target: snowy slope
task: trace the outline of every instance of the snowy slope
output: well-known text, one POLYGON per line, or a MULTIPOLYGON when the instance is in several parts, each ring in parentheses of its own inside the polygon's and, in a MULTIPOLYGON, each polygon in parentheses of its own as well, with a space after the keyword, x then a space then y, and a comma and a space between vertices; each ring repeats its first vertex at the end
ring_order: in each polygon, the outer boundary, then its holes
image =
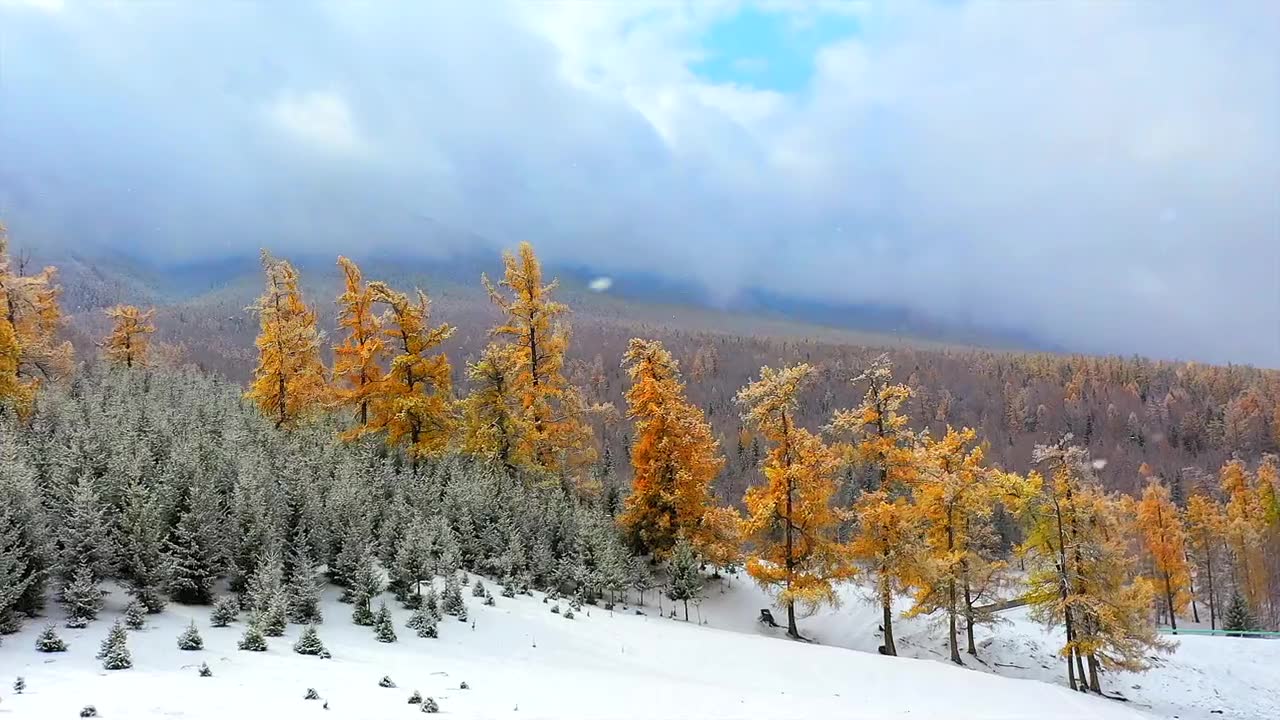
POLYGON ((93 656, 125 599, 114 592, 104 616, 83 631, 59 629, 71 648, 66 654, 39 654, 32 645, 41 625, 32 623, 0 645, 0 718, 73 718, 82 706, 93 703, 105 719, 194 718, 205 720, 256 717, 390 718, 418 711, 405 702, 413 688, 436 698, 444 715, 466 718, 888 718, 900 717, 1045 718, 1128 720, 1147 717, 1128 707, 1036 681, 1008 679, 931 662, 892 658, 703 627, 668 619, 587 608, 573 621, 552 613, 540 598, 500 598, 492 609, 467 596, 473 627, 446 616, 438 640, 420 639, 403 627, 408 611, 394 609, 400 641, 390 645, 374 642, 371 630, 349 623, 350 607, 336 602, 331 591, 324 602, 327 618, 319 633, 333 654, 332 661, 297 655, 290 649, 301 628, 290 626, 287 638, 271 638, 268 653, 240 652, 234 646, 244 626, 210 628, 207 609, 173 606, 130 637, 134 669, 104 672, 93 656), (207 642, 204 652, 178 651, 175 637, 193 616, 207 642), (16 696, 8 688, 15 675, 26 676, 27 692, 16 696), (330 706, 302 699, 307 687, 315 687, 330 706), (215 676, 201 679, 195 669, 204 660, 215 676), (400 687, 386 690, 376 683, 388 674, 400 687))
MULTIPOLYGON (((1103 691, 1129 700, 1128 705, 1159 717, 1205 720, 1220 718, 1280 718, 1280 641, 1245 638, 1179 636, 1177 651, 1161 658, 1160 666, 1142 674, 1104 673, 1103 691)), ((980 628, 976 631, 980 662, 964 654, 967 667, 1001 676, 1035 680, 1066 686, 1066 668, 1055 652, 1064 642, 1061 631, 1050 632, 1028 618, 1022 607, 1002 614, 1003 622, 995 628, 980 628)), ((860 587, 853 583, 841 589, 842 605, 837 609, 826 608, 799 622, 801 633, 821 644, 875 653, 883 641, 879 630, 881 612, 860 587)), ((710 583, 705 600, 697 611, 707 626, 754 634, 777 634, 753 621, 769 601, 762 590, 743 578, 727 578, 710 583)), ((895 619, 895 640, 900 655, 950 664, 942 618, 895 619)))

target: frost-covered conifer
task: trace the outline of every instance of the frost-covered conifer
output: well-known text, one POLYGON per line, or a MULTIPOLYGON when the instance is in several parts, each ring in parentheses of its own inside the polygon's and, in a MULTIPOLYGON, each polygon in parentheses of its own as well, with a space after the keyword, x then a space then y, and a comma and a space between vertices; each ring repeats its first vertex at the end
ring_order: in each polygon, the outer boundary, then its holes
POLYGON ((318 575, 315 562, 305 543, 296 540, 293 555, 293 565, 286 592, 289 608, 288 616, 291 622, 302 624, 319 624, 323 619, 320 604, 321 588, 317 580, 318 575))
POLYGON ((446 578, 445 587, 441 599, 441 609, 445 614, 454 615, 459 614, 465 606, 461 591, 461 587, 456 575, 451 573, 446 578))
POLYGON ((209 604, 213 598, 213 588, 223 568, 223 538, 225 518, 221 499, 209 480, 199 473, 186 492, 183 503, 185 507, 171 536, 166 542, 166 548, 170 595, 175 601, 186 604, 209 604))
POLYGON ((189 625, 177 638, 177 645, 181 650, 190 651, 197 651, 203 649, 203 640, 199 633, 194 620, 192 620, 189 625))
POLYGON ((210 616, 210 620, 213 627, 225 627, 231 623, 236 621, 240 612, 239 604, 234 596, 229 595, 225 595, 218 598, 215 603, 210 616))
POLYGON ((256 652, 262 652, 267 650, 267 643, 266 638, 259 628, 251 623, 246 629, 242 637, 239 641, 237 645, 240 650, 256 652))
POLYGON ((130 595, 143 604, 148 613, 157 613, 163 610, 165 603, 164 594, 169 582, 169 563, 164 552, 164 537, 168 529, 163 519, 161 504, 140 480, 131 484, 126 492, 125 507, 122 519, 121 566, 124 582, 130 595))
POLYGON ((63 652, 67 650, 67 645, 57 634, 53 623, 48 623, 36 638, 35 645, 37 651, 46 653, 53 652, 63 652))
POLYGON ((294 650, 297 654, 320 656, 327 656, 327 651, 319 637, 314 625, 309 625, 303 632, 299 639, 294 646, 294 650))
POLYGON ((127 628, 133 630, 140 630, 144 628, 146 621, 146 616, 147 612, 146 608, 141 602, 134 600, 126 606, 124 614, 124 621, 127 628))
POLYGON ((127 631, 118 620, 113 625, 101 645, 96 657, 101 660, 104 669, 111 670, 126 669, 132 667, 132 661, 130 652, 127 646, 127 631))
POLYGON ((373 626, 376 639, 380 642, 387 643, 396 642, 397 639, 394 628, 391 614, 384 601, 381 605, 374 619, 373 626))

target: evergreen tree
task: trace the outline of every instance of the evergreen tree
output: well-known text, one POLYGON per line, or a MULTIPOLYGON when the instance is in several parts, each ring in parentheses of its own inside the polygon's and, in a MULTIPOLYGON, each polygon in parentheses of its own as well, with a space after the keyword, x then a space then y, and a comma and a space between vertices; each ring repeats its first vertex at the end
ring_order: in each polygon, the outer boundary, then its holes
POLYGON ((314 625, 308 625, 294 646, 294 650, 297 654, 320 656, 328 654, 326 649, 319 637, 314 625))
POLYGON ((356 573, 352 580, 351 590, 355 607, 353 611, 353 622, 359 625, 372 625, 374 620, 371 604, 373 599, 383 591, 384 585, 371 555, 366 549, 365 554, 359 562, 356 569, 356 573))
POLYGON ((405 535, 397 548, 391 571, 394 584, 410 593, 417 599, 413 601, 416 605, 421 602, 422 588, 422 581, 431 577, 433 567, 432 544, 428 527, 422 519, 416 519, 409 526, 405 535))
POLYGON ((67 645, 57 634, 53 623, 48 623, 36 638, 35 645, 37 651, 46 653, 53 652, 63 652, 67 650, 67 645))
POLYGON ((644 593, 653 588, 654 583, 648 560, 639 556, 632 556, 627 563, 628 586, 637 592, 639 606, 644 606, 644 593))
POLYGON ((429 613, 425 613, 415 628, 417 636, 421 638, 438 638, 437 618, 429 613))
POLYGON ((185 509, 166 544, 170 574, 169 593, 174 600, 181 603, 203 605, 213 600, 213 588, 223 568, 224 558, 222 534, 226 519, 218 492, 202 474, 198 475, 186 494, 185 509))
POLYGON ((1247 602, 1239 590, 1234 590, 1232 596, 1231 601, 1223 622, 1223 629, 1230 631, 1235 631, 1234 636, 1242 636, 1241 631, 1255 630, 1256 622, 1251 613, 1247 602))
POLYGON ((463 609, 465 605, 461 592, 460 584, 455 574, 451 573, 446 576, 445 587, 441 599, 441 611, 446 614, 453 615, 458 615, 463 609))
POLYGON ((24 543, 23 530, 17 508, 0 503, 0 631, 17 630, 19 601, 27 588, 35 579, 27 575, 28 563, 28 550, 24 543))
POLYGON ((98 588, 91 569, 88 565, 80 565, 76 571, 73 580, 63 589, 62 602, 68 616, 68 627, 84 627, 85 623, 96 618, 102 606, 105 593, 98 588))
POLYGON ((388 643, 394 642, 397 640, 394 628, 391 614, 384 601, 380 606, 380 608, 374 619, 373 626, 376 638, 379 642, 388 643))
POLYGON ((288 603, 288 616, 290 621, 299 624, 320 624, 323 619, 320 603, 321 597, 321 587, 318 581, 318 571, 309 551, 304 548, 294 552, 294 562, 286 592, 288 603))
POLYGON ((427 590, 423 596, 423 608, 426 610, 437 620, 441 619, 442 615, 441 605, 439 596, 434 586, 429 584, 427 590))
POLYGON ((26 688, 26 684, 25 680, 22 676, 18 676, 13 684, 13 687, 15 694, 22 694, 26 688))
POLYGON ((206 662, 202 662, 198 670, 199 677, 212 677, 213 674, 211 669, 208 666, 206 662))
POLYGON ((111 670, 126 669, 132 667, 132 661, 130 652, 127 646, 127 630, 117 621, 112 627, 104 640, 96 657, 102 661, 104 669, 111 670))
POLYGON ((688 602, 694 600, 701 597, 703 586, 703 579, 699 570, 699 562, 692 544, 682 535, 677 537, 670 565, 670 576, 667 595, 671 600, 683 602, 684 618, 688 622, 688 602))
POLYGON ((160 504, 141 482, 133 482, 127 491, 123 516, 121 520, 122 528, 121 558, 125 584, 130 595, 143 604, 149 613, 157 613, 163 610, 165 603, 164 593, 169 581, 169 569, 164 553, 164 536, 166 529, 160 504))
POLYGON ((238 649, 245 651, 262 652, 267 650, 267 643, 266 638, 262 632, 257 626, 250 624, 246 629, 242 637, 237 643, 238 649))
POLYGON ((202 650, 204 645, 203 640, 199 633, 194 620, 192 620, 187 628, 178 636, 177 645, 181 650, 190 651, 195 651, 202 650))
POLYGON ((55 561, 55 546, 46 513, 42 505, 37 474, 17 443, 18 433, 4 420, 0 419, 0 634, 17 631, 22 615, 36 615, 44 606, 48 579, 55 561))
POLYGON ((86 472, 81 474, 75 486, 67 512, 66 520, 59 536, 61 549, 60 568, 63 581, 69 584, 83 567, 89 570, 92 581, 96 583, 112 574, 115 563, 115 544, 106 515, 106 509, 101 502, 94 477, 86 472))
POLYGON ((143 629, 145 625, 147 612, 146 608, 141 602, 134 600, 126 606, 124 614, 124 621, 127 628, 133 630, 138 630, 143 629))
POLYGON ((240 611, 239 604, 233 596, 227 595, 218 598, 214 605, 213 609, 210 616, 210 620, 213 627, 224 627, 237 620, 240 611))
POLYGON ((478 578, 472 589, 472 596, 482 598, 486 596, 486 589, 481 579, 478 578))

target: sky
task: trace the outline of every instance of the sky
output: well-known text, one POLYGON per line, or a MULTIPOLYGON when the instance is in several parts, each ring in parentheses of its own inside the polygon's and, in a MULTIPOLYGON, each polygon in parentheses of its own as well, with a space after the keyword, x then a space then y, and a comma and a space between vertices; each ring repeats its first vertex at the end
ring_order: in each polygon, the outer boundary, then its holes
POLYGON ((547 259, 610 271, 646 271, 699 282, 723 300, 752 287, 805 299, 901 306, 943 319, 1025 330, 1064 348, 1280 366, 1280 4, 1266 0, 1219 3, 1058 0, 1038 2, 740 2, 727 0, 422 3, 0 0, 0 214, 16 243, 118 248, 168 261, 217 257, 267 246, 276 251, 398 250, 433 255, 456 252, 472 233, 507 247, 529 239, 547 259))

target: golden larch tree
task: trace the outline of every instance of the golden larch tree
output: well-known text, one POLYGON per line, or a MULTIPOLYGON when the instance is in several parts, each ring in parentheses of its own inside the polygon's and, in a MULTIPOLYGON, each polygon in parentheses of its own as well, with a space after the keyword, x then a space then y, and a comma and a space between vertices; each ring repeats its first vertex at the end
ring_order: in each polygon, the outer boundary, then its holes
POLYGON ((842 445, 841 450, 855 465, 870 471, 874 479, 874 488, 892 487, 896 484, 910 484, 914 479, 916 460, 914 453, 914 434, 908 425, 909 419, 900 409, 911 396, 911 391, 906 385, 892 383, 892 367, 886 354, 875 359, 867 369, 852 381, 855 386, 865 383, 866 387, 860 404, 855 408, 837 411, 828 429, 838 437, 847 439, 852 445, 842 445))
POLYGON ((630 456, 633 469, 633 487, 619 521, 638 549, 664 558, 674 547, 678 536, 687 537, 701 556, 719 555, 722 561, 726 549, 737 544, 732 536, 723 536, 735 523, 712 515, 711 484, 724 465, 719 446, 701 409, 687 401, 677 362, 660 342, 632 338, 622 360, 632 383, 626 394, 629 416, 636 423, 630 456))
POLYGON ((520 400, 526 435, 520 442, 528 447, 526 455, 537 469, 566 482, 585 483, 582 473, 596 458, 592 429, 586 421, 587 406, 580 391, 569 383, 563 375, 564 355, 569 343, 569 331, 565 318, 569 308, 551 298, 558 282, 543 284, 542 271, 531 244, 523 242, 516 254, 504 252, 504 277, 496 284, 483 275, 482 280, 492 301, 505 315, 502 323, 490 331, 495 341, 512 345, 513 372, 509 380, 511 389, 520 400))
POLYGON ((452 394, 451 367, 447 356, 438 350, 439 346, 453 334, 453 328, 445 323, 434 327, 430 321, 430 304, 426 294, 419 290, 414 300, 376 280, 368 285, 373 301, 386 308, 381 324, 385 344, 391 355, 391 363, 386 375, 378 384, 376 417, 370 423, 370 429, 386 431, 388 443, 406 443, 410 456, 419 457, 437 454, 446 448, 452 436, 454 399, 452 394))
POLYGON ((788 635, 799 637, 795 612, 796 604, 811 607, 839 602, 832 583, 853 576, 855 570, 848 558, 848 549, 835 538, 839 517, 831 505, 836 491, 837 456, 817 435, 795 424, 798 393, 813 376, 813 367, 803 364, 778 370, 762 367, 759 379, 740 390, 735 400, 744 408, 743 420, 766 440, 770 447, 762 463, 764 483, 748 489, 743 500, 747 510, 742 529, 751 549, 745 570, 763 587, 776 593, 778 604, 787 609, 788 635))
POLYGON ((109 361, 130 368, 136 366, 144 366, 149 362, 150 340, 155 328, 151 321, 155 314, 155 309, 143 311, 133 305, 117 305, 105 311, 114 323, 109 334, 102 343, 103 354, 109 361))
POLYGON ((884 636, 883 655, 897 655, 893 629, 893 597, 909 592, 921 583, 923 576, 930 573, 930 559, 924 537, 921 515, 905 495, 894 495, 884 488, 861 495, 852 508, 858 528, 850 544, 850 556, 865 565, 870 574, 874 593, 881 607, 884 636))
POLYGON ((1067 640, 1059 652, 1067 662, 1069 684, 1073 688, 1101 692, 1099 672, 1104 667, 1138 672, 1150 666, 1150 652, 1170 652, 1173 646, 1159 638, 1149 613, 1156 594, 1150 579, 1136 577, 1136 559, 1129 553, 1125 508, 1117 496, 1104 493, 1084 449, 1069 445, 1070 435, 1054 446, 1037 446, 1032 460, 1050 473, 1047 478, 1033 472, 1019 492, 1015 506, 1027 514, 1027 535, 1019 550, 1028 566, 1026 598, 1032 617, 1049 625, 1064 625, 1067 640))
POLYGON ((316 315, 303 299, 296 270, 286 261, 274 258, 263 249, 260 258, 266 275, 266 291, 250 309, 259 315, 260 331, 255 343, 259 353, 259 359, 247 397, 257 403, 264 415, 274 419, 276 427, 294 427, 302 419, 318 409, 326 398, 327 384, 325 370, 320 357, 320 336, 316 326, 316 315))
POLYGON ((914 504, 923 524, 925 547, 929 560, 919 578, 910 615, 927 614, 942 610, 948 617, 950 660, 961 665, 957 633, 958 617, 966 619, 967 653, 977 656, 973 628, 976 619, 975 601, 994 587, 1005 564, 996 557, 996 538, 991 529, 991 519, 995 508, 998 473, 984 466, 984 450, 974 446, 977 434, 971 429, 955 430, 949 427, 945 435, 937 439, 926 437, 921 447, 918 477, 913 489, 914 504))
POLYGON ((343 333, 341 344, 334 346, 334 403, 352 412, 356 426, 344 434, 344 438, 353 439, 367 432, 373 413, 370 408, 376 401, 384 375, 384 364, 388 355, 382 333, 380 319, 376 313, 374 297, 358 266, 350 260, 340 256, 337 261, 344 275, 344 291, 338 298, 338 330, 343 333))
POLYGON ((14 273, 8 254, 8 238, 6 229, 0 223, 0 400, 11 402, 20 415, 28 413, 40 383, 63 378, 71 372, 73 364, 72 344, 57 338, 64 319, 58 301, 62 289, 55 283, 56 267, 46 267, 39 274, 28 276, 14 273))
POLYGON ((1211 629, 1216 629, 1217 611, 1220 606, 1218 599, 1218 591, 1221 584, 1221 577, 1215 577, 1215 567, 1220 575, 1223 563, 1224 539, 1226 521, 1224 511, 1220 503, 1200 491, 1189 497, 1185 511, 1188 548, 1193 560, 1199 591, 1209 606, 1211 629))
POLYGON ((1138 522, 1143 544, 1150 556, 1156 576, 1155 580, 1164 598, 1172 629, 1177 630, 1177 614, 1186 610, 1191 600, 1190 584, 1191 580, 1188 562, 1185 531, 1176 507, 1172 501, 1169 489, 1157 478, 1151 477, 1136 508, 1138 522))
POLYGON ((516 375, 518 362, 514 345, 503 343, 489 343, 478 360, 468 365, 467 374, 470 384, 470 392, 463 402, 462 450, 468 454, 491 459, 501 464, 509 477, 514 477, 520 468, 531 464, 526 441, 530 434, 520 399, 515 390, 512 379, 516 375))
POLYGON ((1220 483, 1225 502, 1225 532, 1232 556, 1233 583, 1247 602, 1256 617, 1261 616, 1266 594, 1266 571, 1263 554, 1263 531, 1265 527, 1265 515, 1257 489, 1242 461, 1235 459, 1224 465, 1220 474, 1220 483))

